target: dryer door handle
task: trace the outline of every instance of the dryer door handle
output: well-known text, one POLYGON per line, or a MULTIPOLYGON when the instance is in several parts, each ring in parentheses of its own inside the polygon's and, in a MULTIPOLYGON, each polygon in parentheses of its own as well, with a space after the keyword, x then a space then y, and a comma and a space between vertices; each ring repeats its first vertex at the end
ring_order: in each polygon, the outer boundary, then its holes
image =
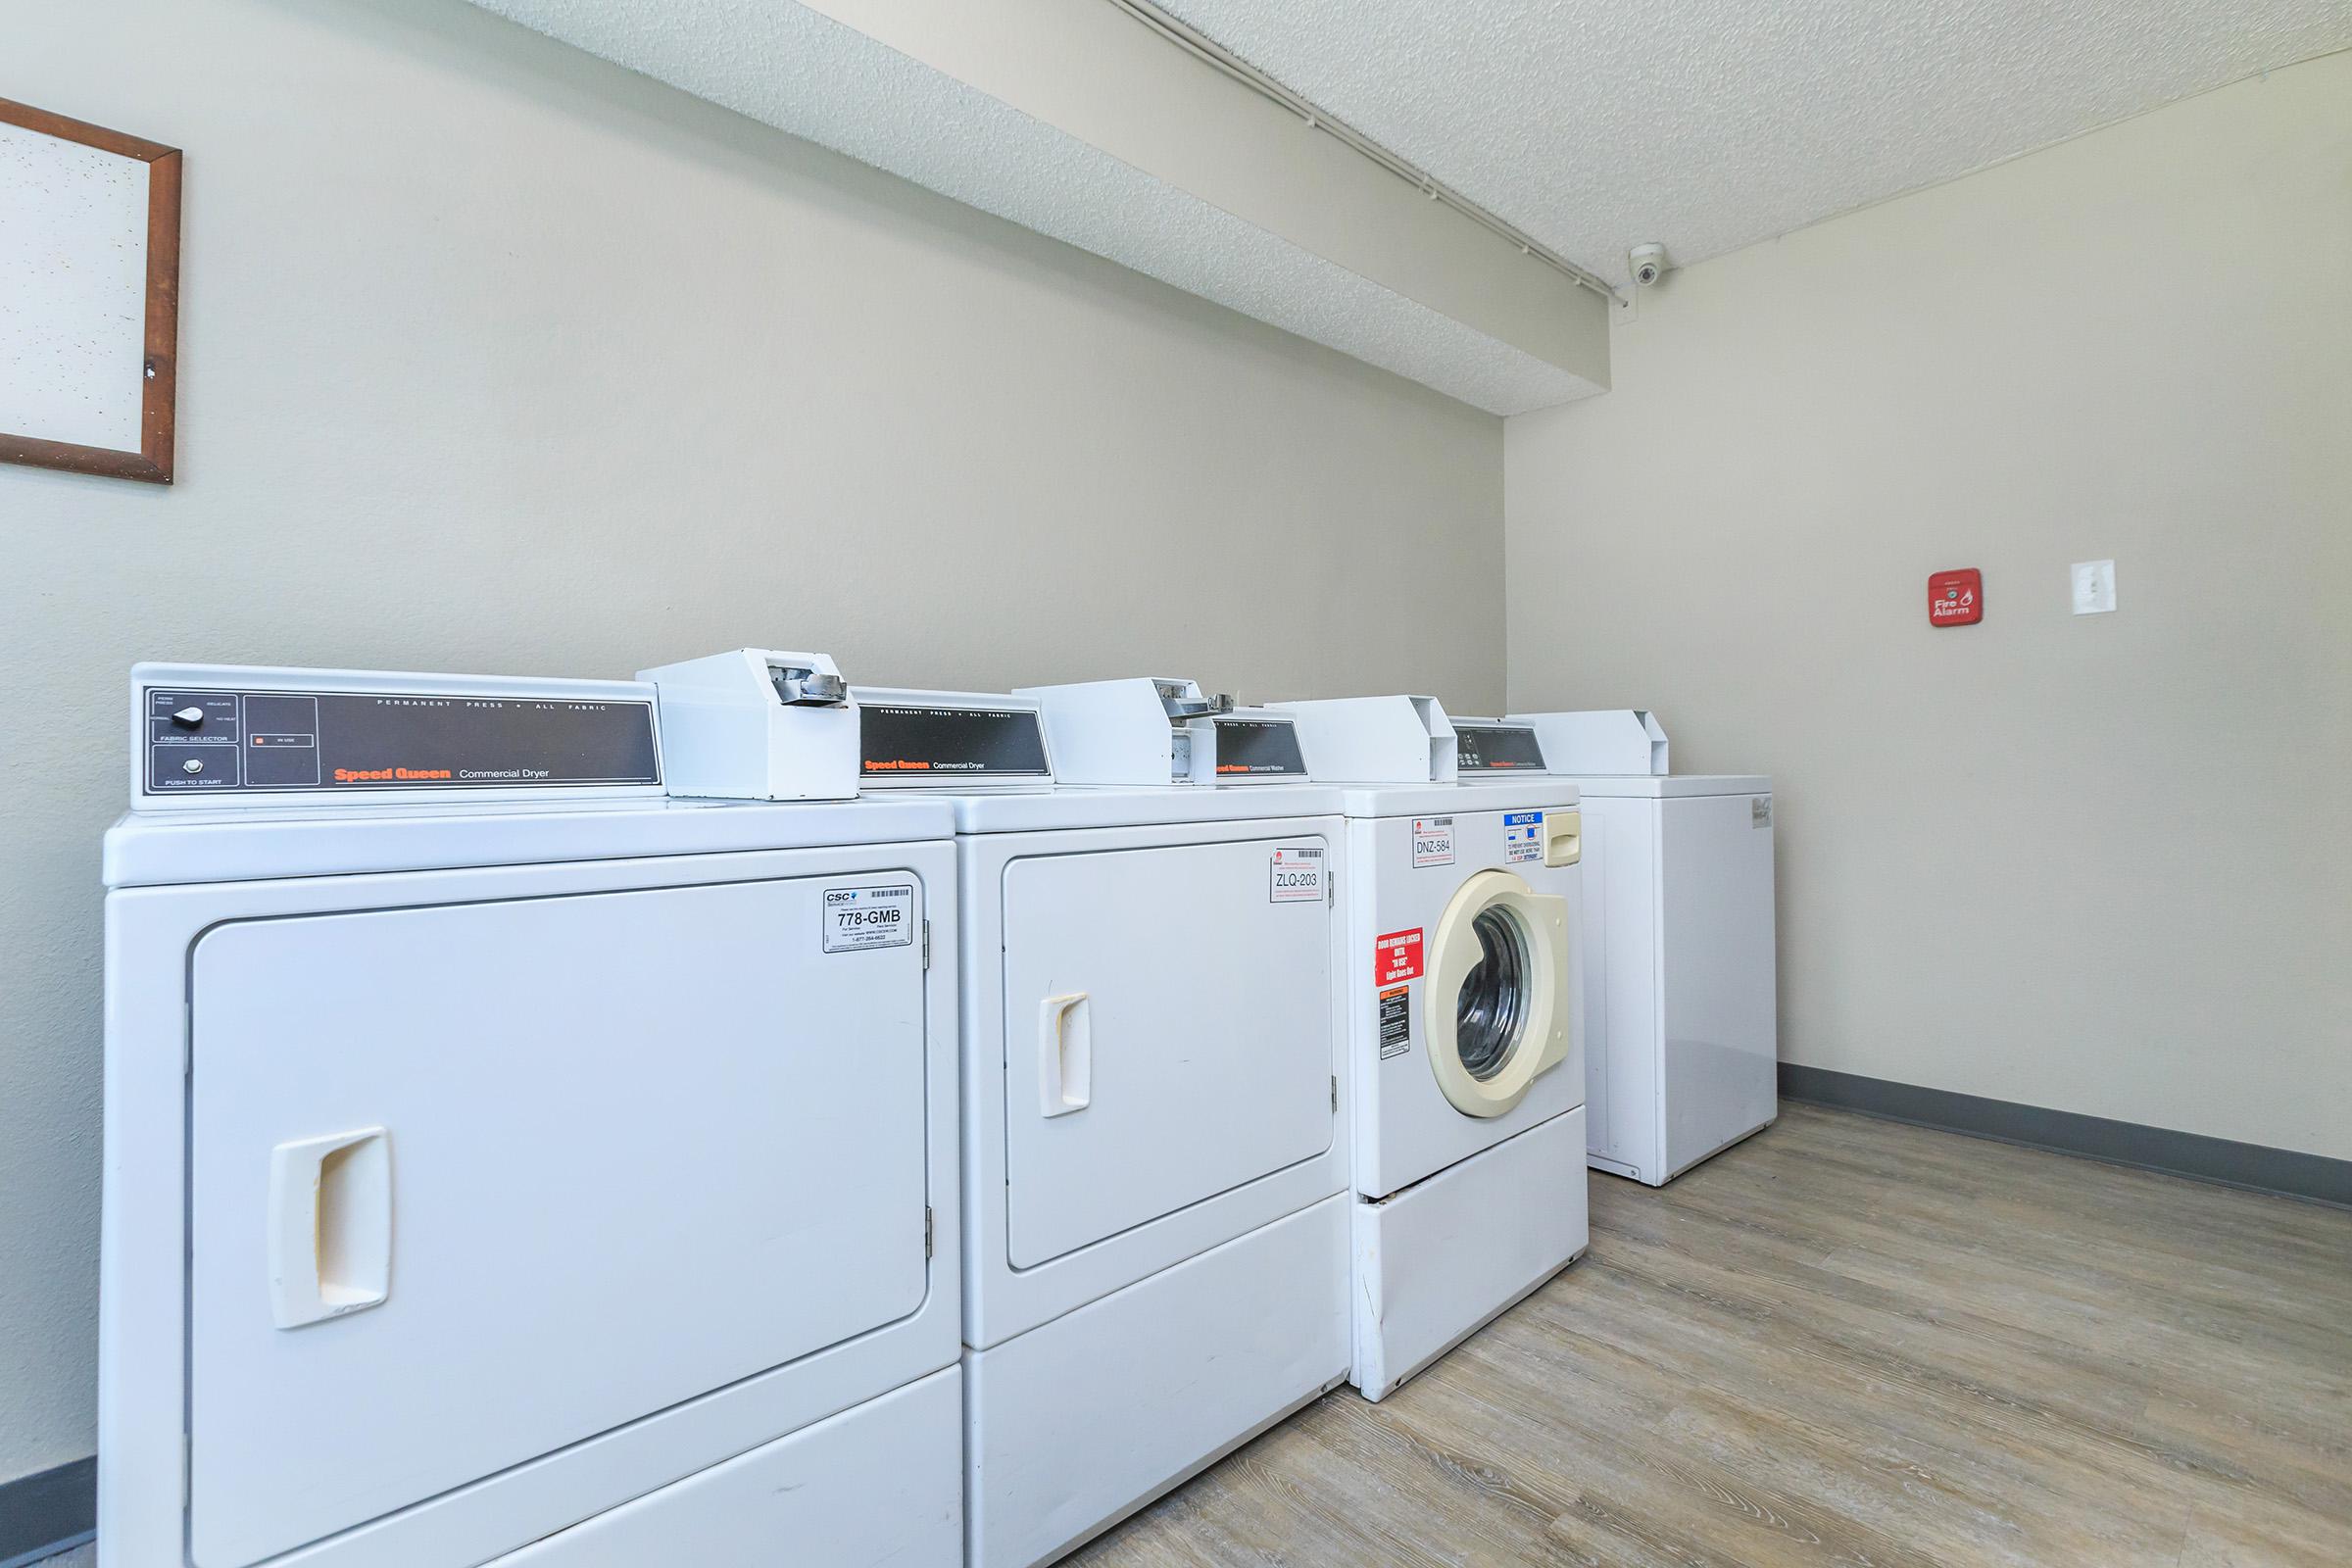
POLYGON ((1087 993, 1081 992, 1046 998, 1040 1004, 1039 1068, 1041 1114, 1049 1118, 1064 1115, 1086 1108, 1091 1102, 1091 1006, 1087 993))
POLYGON ((278 1145, 271 1152, 269 1201, 269 1284, 275 1327, 291 1329, 381 1305, 388 1299, 391 1238, 391 1179, 388 1132, 381 1126, 278 1145))

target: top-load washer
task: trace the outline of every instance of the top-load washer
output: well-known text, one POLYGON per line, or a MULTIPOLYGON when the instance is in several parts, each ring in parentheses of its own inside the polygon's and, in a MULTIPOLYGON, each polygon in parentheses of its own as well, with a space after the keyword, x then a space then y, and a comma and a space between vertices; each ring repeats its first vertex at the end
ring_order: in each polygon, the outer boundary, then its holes
POLYGON ((923 965, 921 922, 953 939, 957 915, 950 814, 923 801, 724 808, 667 800, 657 688, 642 683, 146 664, 130 680, 130 811, 106 837, 105 1176, 100 1316, 99 1555, 108 1568, 299 1564, 306 1568, 595 1568, 666 1559, 741 1568, 777 1560, 948 1565, 960 1559, 956 1004, 953 969, 923 965), (901 915, 880 935, 839 913, 878 905, 901 915))
POLYGON ((1452 720, 1433 697, 1393 696, 1286 704, 1320 778, 1360 780, 1342 788, 1348 846, 1339 870, 1348 917, 1347 1061, 1352 1118, 1352 1381, 1376 1401, 1581 1254, 1590 1244, 1585 1156, 1579 801, 1575 785, 1542 775, 1541 751, 1525 728, 1495 720, 1452 720))
POLYGON ((1574 772, 1585 803, 1588 854, 1586 961, 1592 980, 1588 1054, 1589 1154, 1592 1167, 1657 1186, 1770 1124, 1778 1116, 1773 788, 1764 776, 1670 774, 1667 736, 1654 714, 1641 710, 1514 714, 1537 730, 1561 772, 1574 772))
MULTIPOLYGON (((1054 1558, 1342 1380, 1348 1368, 1346 1152, 1338 1121, 1336 1001, 1342 935, 1327 869, 1342 830, 1336 794, 1309 788, 1217 787, 1217 707, 1187 681, 1004 694, 859 688, 862 785, 873 794, 922 795, 954 809, 962 893, 967 1506, 970 1562, 978 1568, 1020 1568, 1054 1558)), ((1256 735, 1244 778, 1273 779, 1281 735, 1256 735)))

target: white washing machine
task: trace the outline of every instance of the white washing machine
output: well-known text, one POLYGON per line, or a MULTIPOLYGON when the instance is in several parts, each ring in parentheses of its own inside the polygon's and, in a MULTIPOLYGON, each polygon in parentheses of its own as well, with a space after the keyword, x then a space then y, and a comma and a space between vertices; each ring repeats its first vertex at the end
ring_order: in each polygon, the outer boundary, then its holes
POLYGON ((1343 790, 1348 848, 1340 868, 1348 925, 1348 1070, 1353 1129, 1352 1382, 1376 1401, 1583 1253, 1589 1245, 1584 1118, 1580 823, 1576 786, 1541 775, 1541 753, 1525 728, 1495 720, 1451 720, 1434 698, 1398 696, 1288 704, 1319 775, 1374 779, 1343 790))
POLYGON ((923 802, 698 807, 665 799, 656 690, 647 684, 143 664, 131 674, 131 811, 106 837, 105 1172, 101 1308, 99 1553, 105 1567, 471 1568, 610 1568, 670 1560, 710 1568, 961 1561, 956 992, 952 968, 925 968, 922 922, 953 944, 957 914, 949 813, 923 802), (840 914, 880 905, 901 917, 881 933, 840 914))
MULTIPOLYGON (((1335 988, 1344 954, 1328 869, 1342 831, 1330 791, 1181 783, 1217 777, 1212 708, 1191 684, 1137 682, 1118 693, 1004 695, 858 688, 865 787, 929 795, 954 808, 963 904, 966 1494, 969 1561, 977 1568, 1022 1568, 1059 1556, 1343 1380, 1348 1364, 1347 1162, 1338 1120, 1335 988), (1074 757, 1082 777, 1146 781, 1134 788, 1054 788, 1057 768, 1074 757)), ((1297 777, 1272 771, 1275 735, 1250 749, 1253 778, 1297 777)))
POLYGON ((1514 715, 1537 728, 1548 750, 1572 766, 1611 765, 1628 771, 1579 774, 1587 823, 1586 963, 1592 980, 1588 1012, 1588 1136, 1591 1166, 1656 1186, 1760 1130, 1778 1116, 1773 791, 1762 775, 1669 775, 1666 735, 1652 713, 1633 710, 1514 715))

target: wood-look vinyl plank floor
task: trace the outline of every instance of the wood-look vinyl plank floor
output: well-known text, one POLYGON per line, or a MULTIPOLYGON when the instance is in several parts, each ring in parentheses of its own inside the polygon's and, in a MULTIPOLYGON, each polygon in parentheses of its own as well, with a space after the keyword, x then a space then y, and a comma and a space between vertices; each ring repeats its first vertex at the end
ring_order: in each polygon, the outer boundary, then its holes
POLYGON ((2345 1568, 2352 1563, 2352 1213, 1791 1104, 1773 1128, 1659 1191, 1594 1174, 1592 1253, 1377 1406, 1345 1390, 1329 1396, 1072 1556, 1084 1568, 1604 1565, 1614 1568, 2345 1568))

